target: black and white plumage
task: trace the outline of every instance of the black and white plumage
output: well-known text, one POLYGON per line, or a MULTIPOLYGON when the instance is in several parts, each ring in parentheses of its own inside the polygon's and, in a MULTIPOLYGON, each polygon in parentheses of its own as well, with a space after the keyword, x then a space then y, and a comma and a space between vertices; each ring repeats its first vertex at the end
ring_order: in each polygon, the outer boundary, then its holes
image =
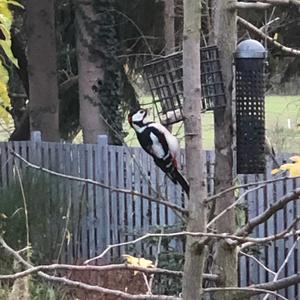
POLYGON ((131 126, 135 131, 139 142, 142 148, 149 154, 153 157, 155 163, 175 184, 179 183, 187 194, 189 196, 189 184, 183 176, 178 169, 177 158, 179 154, 180 147, 177 138, 170 133, 164 126, 158 123, 150 122, 146 120, 147 114, 147 110, 139 109, 140 110, 130 113, 128 117, 128 121, 131 126))

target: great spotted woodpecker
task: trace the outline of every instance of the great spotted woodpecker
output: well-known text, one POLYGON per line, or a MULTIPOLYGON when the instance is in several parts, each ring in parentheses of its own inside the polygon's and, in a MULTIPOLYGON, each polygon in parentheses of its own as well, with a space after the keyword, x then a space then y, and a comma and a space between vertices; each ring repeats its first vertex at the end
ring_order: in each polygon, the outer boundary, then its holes
POLYGON ((170 133, 164 126, 158 123, 150 122, 146 120, 147 114, 147 110, 140 109, 137 111, 131 112, 128 117, 128 121, 131 126, 135 131, 139 142, 142 148, 149 154, 153 157, 155 163, 175 184, 179 183, 187 194, 189 196, 189 184, 183 176, 178 169, 177 158, 180 149, 179 144, 177 138, 170 133))

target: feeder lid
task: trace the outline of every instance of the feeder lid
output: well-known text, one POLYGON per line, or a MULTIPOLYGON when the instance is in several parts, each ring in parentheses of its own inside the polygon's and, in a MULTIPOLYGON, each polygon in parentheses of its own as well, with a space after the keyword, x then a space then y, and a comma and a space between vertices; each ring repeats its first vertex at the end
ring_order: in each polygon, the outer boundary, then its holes
POLYGON ((238 44, 235 54, 235 57, 238 58, 265 58, 267 54, 267 52, 262 44, 256 40, 252 39, 247 39, 249 40, 245 40, 238 44))

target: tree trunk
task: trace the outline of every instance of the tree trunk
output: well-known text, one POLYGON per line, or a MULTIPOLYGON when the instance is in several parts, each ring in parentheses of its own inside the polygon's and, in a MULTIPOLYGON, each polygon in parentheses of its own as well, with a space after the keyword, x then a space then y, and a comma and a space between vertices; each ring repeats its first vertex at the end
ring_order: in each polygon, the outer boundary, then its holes
POLYGON ((26 28, 28 41, 28 49, 27 47, 28 59, 29 89, 30 102, 29 109, 31 131, 39 130, 42 134, 43 140, 50 141, 55 141, 59 140, 59 107, 58 92, 57 73, 56 50, 55 21, 54 0, 31 0, 27 2, 26 28))
MULTIPOLYGON (((166 56, 167 55, 173 53, 175 49, 175 10, 174 1, 176 0, 165 0, 164 3, 164 30, 165 48, 164 52, 166 56)), ((168 125, 167 128, 171 133, 172 131, 173 125, 168 125)))
MULTIPOLYGON (((97 18, 96 13, 93 7, 93 0, 88 0, 82 1, 78 0, 76 8, 77 50, 78 71, 79 89, 80 117, 80 122, 83 132, 83 139, 84 143, 96 143, 98 135, 109 135, 109 130, 106 124, 100 114, 101 113, 100 100, 96 92, 96 90, 104 79, 104 61, 102 57, 93 52, 94 44, 93 46, 92 30, 90 29, 94 24, 95 19, 97 18)), ((101 30, 99 26, 99 31, 101 30)))
MULTIPOLYGON (((206 208, 204 202, 207 193, 206 186, 206 180, 204 175, 201 124, 201 96, 200 73, 200 39, 201 17, 201 0, 184 0, 184 27, 183 50, 183 68, 184 90, 184 114, 185 118, 184 122, 185 134, 187 177, 190 184, 190 198, 188 202, 189 217, 188 219, 187 230, 194 232, 206 232, 206 208)), ((183 300, 200 300, 202 291, 202 277, 205 254, 205 246, 201 243, 201 239, 192 237, 187 237, 184 268, 183 287, 183 300)))
POLYGON ((165 0, 164 3, 164 28, 165 48, 165 54, 169 54, 173 52, 174 52, 175 46, 175 13, 174 0, 165 0))
MULTIPOLYGON (((214 39, 215 44, 218 45, 220 52, 220 59, 225 87, 227 102, 226 108, 216 110, 214 114, 215 128, 215 194, 233 185, 233 153, 232 149, 233 133, 232 104, 233 77, 232 68, 232 60, 236 45, 236 12, 228 9, 229 4, 235 1, 229 0, 225 0, 221 1, 215 0, 213 5, 214 39)), ((238 272, 238 261, 236 248, 229 246, 224 240, 216 242, 216 250, 214 260, 214 273, 219 275, 220 279, 218 283, 219 287, 237 286, 238 272)), ((220 233, 224 232, 231 233, 235 232, 235 215, 234 209, 222 216, 216 223, 216 231, 220 233)), ((221 199, 216 200, 216 214, 218 214, 234 202, 234 192, 225 194, 221 199)), ((225 294, 220 292, 215 294, 213 299, 231 300, 235 299, 232 294, 225 294)))

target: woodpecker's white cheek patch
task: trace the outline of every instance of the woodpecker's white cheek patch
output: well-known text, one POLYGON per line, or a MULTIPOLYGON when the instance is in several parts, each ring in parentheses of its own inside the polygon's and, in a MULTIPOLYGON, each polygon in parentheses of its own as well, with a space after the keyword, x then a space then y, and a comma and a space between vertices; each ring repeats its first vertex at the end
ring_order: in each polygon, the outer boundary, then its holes
POLYGON ((164 149, 163 148, 158 139, 156 135, 151 132, 150 134, 150 138, 151 138, 153 144, 152 147, 153 154, 158 158, 162 159, 165 155, 164 149))
POLYGON ((146 128, 146 126, 140 127, 137 125, 133 123, 133 125, 132 125, 135 131, 139 133, 142 133, 146 128))

